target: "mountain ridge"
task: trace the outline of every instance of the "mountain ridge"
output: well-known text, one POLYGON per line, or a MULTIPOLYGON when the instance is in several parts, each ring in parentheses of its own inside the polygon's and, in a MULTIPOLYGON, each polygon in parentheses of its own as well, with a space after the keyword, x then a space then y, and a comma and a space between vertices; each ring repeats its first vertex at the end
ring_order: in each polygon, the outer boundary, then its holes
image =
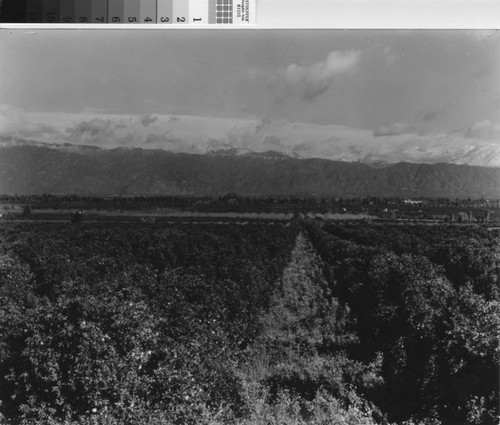
POLYGON ((55 145, 30 141, 9 142, 0 139, 0 193, 6 194, 23 193, 66 193, 96 195, 158 195, 162 194, 181 195, 216 195, 231 192, 247 195, 298 195, 321 196, 411 196, 475 198, 500 198, 500 169, 496 168, 441 163, 435 164, 417 164, 406 162, 370 165, 359 162, 334 161, 320 158, 299 159, 284 155, 279 152, 226 155, 175 153, 166 151, 137 148, 123 148, 105 149, 84 145, 55 145))

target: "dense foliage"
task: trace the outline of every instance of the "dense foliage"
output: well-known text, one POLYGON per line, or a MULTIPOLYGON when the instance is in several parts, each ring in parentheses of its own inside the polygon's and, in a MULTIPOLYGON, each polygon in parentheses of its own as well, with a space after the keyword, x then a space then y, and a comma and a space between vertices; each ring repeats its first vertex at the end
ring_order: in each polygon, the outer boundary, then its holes
POLYGON ((191 226, 147 223, 24 223, 2 223, 0 240, 0 412, 13 423, 189 424, 194 423, 386 424, 476 424, 493 425, 498 423, 499 305, 500 253, 498 231, 462 226, 436 226, 295 222, 290 226, 264 223, 245 225, 199 223, 191 226))

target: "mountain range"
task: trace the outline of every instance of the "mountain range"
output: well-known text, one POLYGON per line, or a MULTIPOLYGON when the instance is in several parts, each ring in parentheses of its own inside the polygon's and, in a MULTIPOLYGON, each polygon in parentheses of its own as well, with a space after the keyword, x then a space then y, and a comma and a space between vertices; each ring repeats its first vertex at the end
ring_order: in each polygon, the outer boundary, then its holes
POLYGON ((232 192, 244 195, 300 195, 323 196, 382 196, 472 198, 500 198, 500 168, 441 163, 431 164, 422 164, 403 162, 392 164, 376 161, 371 164, 360 162, 335 161, 321 158, 295 158, 281 151, 245 152, 229 147, 216 147, 204 154, 176 153, 157 149, 123 148, 106 149, 89 145, 54 144, 11 138, 0 138, 0 194, 37 194, 46 193, 59 194, 114 195, 212 195, 232 192))

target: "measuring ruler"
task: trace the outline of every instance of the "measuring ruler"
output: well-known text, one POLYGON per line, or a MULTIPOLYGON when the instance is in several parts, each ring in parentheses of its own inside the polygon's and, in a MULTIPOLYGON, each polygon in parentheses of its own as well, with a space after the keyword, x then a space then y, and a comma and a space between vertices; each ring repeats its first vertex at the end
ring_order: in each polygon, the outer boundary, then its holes
POLYGON ((184 24, 190 25, 202 24, 255 24, 256 0, 4 0, 0 0, 0 22, 15 23, 82 24, 184 24))

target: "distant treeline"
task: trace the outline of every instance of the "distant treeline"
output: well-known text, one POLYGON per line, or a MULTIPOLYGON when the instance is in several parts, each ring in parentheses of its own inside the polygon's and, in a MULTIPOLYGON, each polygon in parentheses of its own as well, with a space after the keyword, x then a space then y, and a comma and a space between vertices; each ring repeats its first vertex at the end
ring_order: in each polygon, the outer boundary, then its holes
POLYGON ((0 195, 0 203, 32 204, 37 208, 77 207, 102 208, 112 208, 116 207, 129 209, 151 207, 187 208, 197 210, 201 210, 220 207, 227 208, 237 211, 242 210, 247 211, 252 208, 269 208, 273 210, 306 210, 312 208, 367 208, 371 207, 417 209, 428 208, 486 208, 495 209, 500 208, 500 199, 474 199, 426 198, 420 197, 411 199, 400 197, 355 197, 347 198, 343 197, 285 196, 243 196, 233 193, 218 196, 92 196, 47 194, 39 195, 18 194, 14 195, 0 195))

